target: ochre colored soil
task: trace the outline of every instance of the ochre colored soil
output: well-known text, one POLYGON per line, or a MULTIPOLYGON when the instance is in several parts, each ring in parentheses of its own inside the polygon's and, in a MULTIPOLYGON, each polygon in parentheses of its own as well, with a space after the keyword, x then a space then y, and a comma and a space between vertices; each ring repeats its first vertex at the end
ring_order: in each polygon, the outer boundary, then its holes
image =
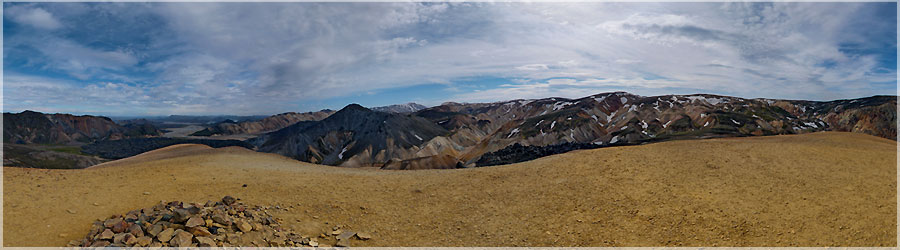
POLYGON ((308 164, 275 155, 254 152, 239 148, 213 149, 198 145, 176 146, 83 170, 52 170, 3 168, 3 246, 63 246, 70 240, 82 238, 95 219, 151 206, 161 200, 204 201, 232 195, 249 204, 295 207, 275 214, 297 231, 315 236, 338 224, 355 231, 371 232, 373 240, 352 242, 354 246, 897 246, 897 142, 863 134, 829 132, 798 135, 680 141, 634 146, 578 151, 511 165, 473 169, 398 171, 341 168, 308 164))

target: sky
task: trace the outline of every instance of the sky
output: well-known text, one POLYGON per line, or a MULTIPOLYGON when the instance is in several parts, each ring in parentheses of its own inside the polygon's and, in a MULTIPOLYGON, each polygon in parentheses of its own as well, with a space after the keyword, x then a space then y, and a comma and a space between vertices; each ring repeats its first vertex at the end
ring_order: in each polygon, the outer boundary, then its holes
POLYGON ((411 102, 432 106, 447 102, 489 102, 518 99, 557 97, 577 98, 604 92, 623 91, 644 96, 703 93, 755 98, 826 100, 897 94, 897 3, 285 3, 4 3, 3 14, 3 112, 35 111, 104 115, 203 115, 216 114, 257 115, 337 109, 354 102, 369 107, 411 102))

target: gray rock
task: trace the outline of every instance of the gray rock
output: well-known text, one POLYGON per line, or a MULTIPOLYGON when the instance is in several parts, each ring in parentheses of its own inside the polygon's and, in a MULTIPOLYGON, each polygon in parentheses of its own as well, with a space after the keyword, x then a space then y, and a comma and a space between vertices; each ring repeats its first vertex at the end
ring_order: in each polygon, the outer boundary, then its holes
POLYGON ((147 231, 147 233, 152 236, 155 236, 160 233, 163 229, 162 225, 158 224, 153 224, 147 231))
POLYGON ((94 242, 88 247, 106 247, 110 245, 110 242, 105 240, 99 240, 94 242))
POLYGON ((121 233, 126 231, 127 230, 129 226, 128 222, 124 221, 125 220, 120 220, 120 221, 112 226, 112 228, 111 228, 114 233, 121 233))
POLYGON ((354 232, 348 231, 344 231, 346 232, 343 232, 337 236, 335 237, 339 240, 344 239, 349 239, 356 235, 356 233, 354 232))
POLYGON ((127 234, 124 240, 124 244, 131 246, 136 245, 134 244, 138 243, 138 237, 136 237, 133 235, 129 233, 130 234, 127 234))
POLYGON ((336 242, 335 246, 340 247, 350 247, 350 239, 340 239, 336 242))
POLYGON ((241 236, 235 233, 228 233, 230 234, 226 234, 226 239, 228 243, 233 244, 240 244, 241 240, 241 236))
POLYGON ((205 237, 196 237, 197 240, 199 244, 199 247, 215 247, 217 246, 216 242, 213 239, 205 237))
POLYGON ((126 236, 131 235, 128 233, 119 233, 115 235, 114 235, 113 239, 113 243, 124 243, 126 238, 126 236))
POLYGON ((156 235, 157 239, 161 242, 169 242, 171 238, 175 235, 175 229, 171 228, 167 228, 156 235))
POLYGON ((183 223, 188 220, 191 216, 191 214, 188 210, 184 209, 175 209, 174 212, 173 222, 178 223, 183 223))
POLYGON ((186 231, 182 230, 178 229, 180 230, 177 230, 174 237, 169 241, 169 245, 171 246, 178 247, 189 247, 192 245, 193 235, 190 233, 186 231))
POLYGON ((371 239, 371 235, 367 233, 364 232, 360 232, 356 234, 357 238, 359 238, 361 240, 367 240, 371 239))
POLYGON ((100 234, 99 239, 104 240, 108 240, 113 238, 115 234, 109 229, 106 229, 100 234))
POLYGON ((222 203, 228 206, 232 205, 236 200, 236 199, 230 196, 226 196, 222 199, 222 203))
POLYGON ((193 216, 185 222, 185 226, 189 228, 201 226, 206 224, 202 218, 203 217, 197 216, 193 216))
POLYGON ((152 243, 152 238, 147 236, 138 237, 136 245, 139 246, 143 247, 148 246, 152 243))
POLYGON ((222 225, 226 225, 226 226, 231 224, 231 220, 228 219, 227 216, 221 213, 214 213, 211 217, 211 218, 213 221, 222 225))
POLYGON ((123 219, 119 217, 114 218, 108 219, 103 222, 103 225, 108 228, 111 228, 116 224, 122 221, 123 219))
POLYGON ((200 226, 196 227, 194 227, 189 230, 194 236, 199 236, 197 237, 205 236, 209 236, 213 235, 207 230, 207 228, 200 226))
POLYGON ((247 222, 242 220, 243 221, 238 222, 237 227, 238 225, 238 229, 245 233, 248 232, 252 231, 252 226, 251 224, 247 222))
POLYGON ((128 232, 136 237, 140 237, 144 236, 144 232, 141 227, 141 226, 137 224, 134 224, 130 226, 127 231, 128 232))

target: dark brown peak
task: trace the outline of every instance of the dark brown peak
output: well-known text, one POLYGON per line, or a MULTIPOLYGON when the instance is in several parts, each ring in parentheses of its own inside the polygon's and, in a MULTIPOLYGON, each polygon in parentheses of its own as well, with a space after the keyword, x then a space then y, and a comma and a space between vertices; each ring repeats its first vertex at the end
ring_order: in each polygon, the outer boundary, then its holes
POLYGON ((39 114, 37 115, 43 114, 43 113, 30 110, 26 110, 19 113, 20 114, 39 114))
POLYGON ((355 103, 346 106, 328 117, 337 119, 339 117, 350 117, 357 116, 370 113, 380 113, 375 111, 374 111, 355 103))
POLYGON ((371 110, 360 105, 355 103, 354 103, 346 106, 337 112, 348 111, 371 111, 371 110))
POLYGON ((628 92, 620 91, 616 91, 614 92, 605 92, 593 95, 593 97, 608 96, 616 95, 619 96, 637 96, 628 92))

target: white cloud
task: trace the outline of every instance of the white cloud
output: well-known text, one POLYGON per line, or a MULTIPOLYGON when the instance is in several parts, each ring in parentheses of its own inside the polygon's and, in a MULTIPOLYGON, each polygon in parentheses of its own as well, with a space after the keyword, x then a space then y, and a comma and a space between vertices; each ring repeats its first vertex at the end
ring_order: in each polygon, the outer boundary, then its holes
POLYGON ((618 59, 614 61, 619 64, 635 64, 643 62, 641 60, 627 59, 618 59))
POLYGON ((496 101, 498 97, 502 97, 507 100, 516 99, 530 99, 552 97, 577 98, 583 97, 603 92, 624 91, 641 92, 655 94, 660 94, 667 93, 665 89, 678 86, 678 82, 667 80, 650 80, 639 78, 597 79, 577 79, 565 78, 563 79, 552 79, 544 81, 524 82, 505 84, 501 85, 497 88, 469 93, 463 93, 452 96, 447 101, 453 100, 467 102, 485 102, 496 101))
POLYGON ((527 71, 532 71, 547 70, 550 68, 545 64, 527 64, 529 65, 524 65, 517 67, 515 69, 527 71))
MULTIPOLYGON (((138 20, 161 20, 151 28, 129 31, 153 34, 140 46, 110 42, 116 37, 134 36, 130 33, 97 34, 81 40, 62 36, 16 35, 5 37, 8 47, 32 46, 46 56, 46 61, 28 57, 28 63, 64 72, 81 79, 114 78, 107 82, 125 82, 127 86, 96 85, 97 91, 158 99, 164 106, 153 107, 159 111, 169 110, 229 113, 266 113, 296 111, 297 103, 319 101, 423 84, 440 83, 448 94, 463 101, 560 96, 577 97, 599 92, 624 90, 646 95, 686 91, 758 97, 809 99, 849 98, 886 92, 871 83, 895 80, 896 69, 886 69, 877 56, 850 53, 840 47, 848 42, 881 49, 863 37, 862 27, 897 26, 876 20, 861 23, 875 7, 859 3, 529 3, 155 3, 151 4, 96 4, 105 8, 50 9, 53 5, 16 5, 4 11, 12 19, 39 10, 56 22, 56 29, 64 29, 51 12, 65 20, 92 20, 102 11, 112 16, 139 16, 138 20), (458 86, 458 80, 480 77, 513 79, 509 85, 476 89, 458 86), (135 71, 143 73, 140 77, 129 74, 135 71)), ((121 100, 95 96, 113 103, 121 100)))
POLYGON ((41 8, 32 8, 25 6, 13 6, 5 9, 5 15, 9 16, 13 20, 18 23, 41 29, 51 30, 60 28, 62 25, 52 14, 41 8))

